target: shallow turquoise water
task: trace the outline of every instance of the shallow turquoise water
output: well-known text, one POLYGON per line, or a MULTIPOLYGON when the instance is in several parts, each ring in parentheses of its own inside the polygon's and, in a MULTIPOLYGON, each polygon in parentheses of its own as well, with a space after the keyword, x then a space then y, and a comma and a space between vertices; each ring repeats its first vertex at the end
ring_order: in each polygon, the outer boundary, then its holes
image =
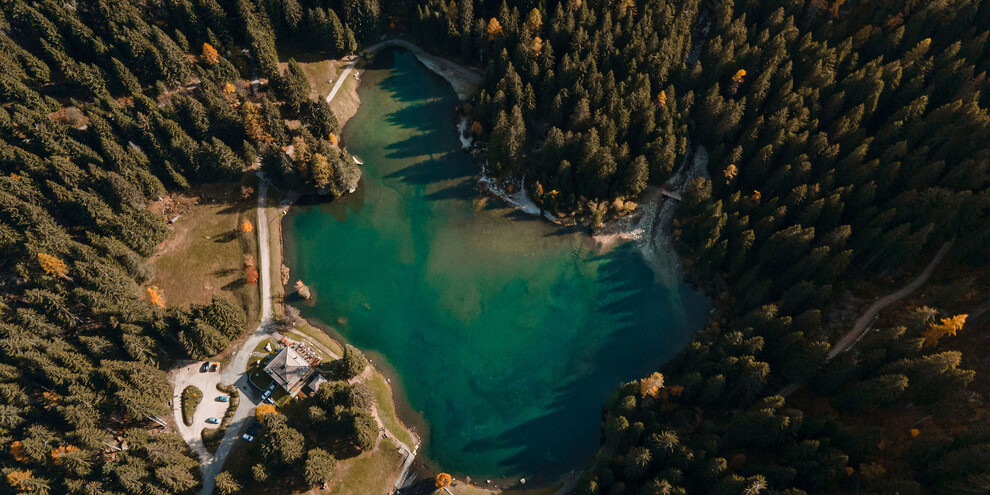
POLYGON ((708 300, 684 286, 671 290, 655 283, 653 274, 630 243, 598 255, 590 249, 588 237, 520 214, 478 196, 472 186, 477 167, 460 147, 453 121, 457 100, 452 89, 404 51, 386 50, 361 74, 361 107, 343 131, 342 142, 365 162, 362 184, 356 193, 327 205, 294 208, 284 221, 287 233, 286 257, 294 278, 307 282, 316 296, 312 304, 302 306, 303 315, 324 322, 349 341, 387 363, 409 409, 402 419, 419 427, 428 463, 460 476, 550 479, 582 467, 598 448, 600 407, 619 383, 645 376, 687 343, 708 314, 708 300))

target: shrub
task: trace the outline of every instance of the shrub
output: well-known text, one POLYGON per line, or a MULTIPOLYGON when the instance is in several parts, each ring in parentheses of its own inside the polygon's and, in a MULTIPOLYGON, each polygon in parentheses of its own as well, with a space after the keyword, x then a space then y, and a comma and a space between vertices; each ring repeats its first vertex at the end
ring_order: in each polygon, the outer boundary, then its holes
POLYGON ((192 426, 194 414, 197 407, 202 400, 203 394, 197 387, 190 385, 185 388, 181 397, 181 402, 183 421, 186 426, 192 426))

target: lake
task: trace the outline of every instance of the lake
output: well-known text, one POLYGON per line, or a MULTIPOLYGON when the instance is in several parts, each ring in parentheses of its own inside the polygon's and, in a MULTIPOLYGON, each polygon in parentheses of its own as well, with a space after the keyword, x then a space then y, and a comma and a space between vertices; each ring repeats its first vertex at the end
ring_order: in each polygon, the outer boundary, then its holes
POLYGON ((509 477, 551 481, 588 463, 598 446, 602 404, 620 383, 646 376, 683 347, 708 316, 711 303, 685 285, 670 288, 659 284, 633 244, 623 244, 604 254, 594 252, 588 235, 527 216, 479 195, 474 186, 478 167, 461 148, 455 126, 456 95, 450 86, 419 63, 409 51, 386 49, 361 73, 360 108, 342 131, 342 144, 366 164, 358 191, 326 205, 293 207, 283 222, 286 230, 286 259, 294 280, 303 279, 316 295, 311 304, 300 304, 303 316, 320 322, 368 354, 389 372, 400 403, 400 416, 425 438, 420 453, 429 467, 476 479, 509 477))

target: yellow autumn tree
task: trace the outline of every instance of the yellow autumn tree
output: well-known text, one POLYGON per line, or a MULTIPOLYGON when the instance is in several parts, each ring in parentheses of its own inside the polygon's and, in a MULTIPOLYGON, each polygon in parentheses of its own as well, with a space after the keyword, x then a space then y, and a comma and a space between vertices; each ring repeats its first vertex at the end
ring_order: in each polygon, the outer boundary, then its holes
POLYGON ((275 405, 267 403, 263 403, 256 407, 255 414, 256 418, 263 423, 265 417, 269 414, 277 414, 277 411, 275 405))
POLYGON ((236 87, 232 83, 228 82, 224 84, 222 92, 224 97, 227 101, 232 107, 236 108, 240 106, 240 102, 238 98, 236 87))
POLYGON ((531 32, 535 33, 539 32, 542 27, 542 15, 538 8, 533 8, 528 15, 524 25, 529 28, 531 32))
POLYGON ((67 274, 67 266, 65 262, 54 256, 44 253, 38 253, 37 258, 43 270, 49 275, 62 278, 66 278, 67 274))
POLYGON ((150 302, 156 306, 163 308, 165 307, 165 301, 163 291, 159 287, 155 286, 145 288, 148 295, 150 302))
POLYGON ((738 168, 733 164, 729 164, 726 168, 723 174, 726 180, 726 184, 728 185, 732 179, 736 177, 738 173, 738 168))
POLYGON ((325 156, 319 153, 314 153, 312 159, 310 167, 312 178, 318 187, 322 188, 328 185, 332 179, 333 172, 330 164, 325 156))
POLYGON ((531 49, 534 55, 538 55, 542 50, 543 44, 543 40, 539 36, 535 36, 533 40, 531 47, 531 49))
POLYGON ((760 191, 756 190, 754 190, 752 196, 751 194, 751 199, 755 202, 759 203, 761 201, 762 195, 760 191))
POLYGON ((667 104, 667 96, 665 90, 661 90, 661 91, 657 97, 657 103, 662 107, 666 108, 667 104))
POLYGON ((240 227, 241 232, 244 233, 249 233, 253 231, 254 230, 254 226, 253 225, 250 221, 245 219, 242 223, 240 227))
POLYGON ((637 11, 635 4, 635 0, 621 0, 619 6, 619 11, 620 15, 625 15, 629 9, 632 9, 632 14, 635 15, 637 11))
POLYGON ((71 452, 78 451, 78 447, 70 445, 66 446, 62 446, 58 448, 51 451, 51 456, 55 461, 56 464, 60 464, 60 459, 71 452))
POLYGON ((328 133, 328 140, 330 144, 335 145, 339 142, 339 138, 333 132, 329 132, 331 133, 328 133))
POLYGON ((458 22, 459 16, 459 9, 455 0, 450 0, 450 1, 446 8, 446 13, 449 20, 451 24, 456 26, 458 22))
POLYGON ((732 78, 732 81, 740 84, 745 81, 744 80, 744 79, 747 74, 747 72, 743 69, 741 69, 736 72, 732 78))
POLYGON ((640 393, 641 397, 656 397, 659 393, 664 384, 664 378, 662 374, 658 372, 654 372, 649 376, 640 380, 640 393))
POLYGON ((482 125, 479 121, 473 121, 472 126, 471 124, 470 130, 471 134, 476 136, 481 135, 484 131, 484 129, 482 125))
POLYGON ((928 330, 923 334, 924 346, 936 346, 941 338, 948 336, 955 336, 957 331, 962 329, 968 316, 967 314, 960 314, 952 317, 940 319, 940 323, 932 323, 928 330))
POLYGON ((241 110, 245 132, 249 138, 257 142, 270 142, 274 140, 266 131, 260 111, 260 106, 247 100, 241 107, 241 110))
POLYGON ((210 65, 216 65, 219 61, 219 53, 213 46, 208 43, 203 42, 202 51, 202 57, 203 61, 210 65))
POLYGON ((489 41, 493 40, 497 37, 503 34, 503 29, 502 27, 496 18, 492 17, 489 21, 486 28, 486 34, 489 41))
POLYGON ((13 470, 8 473, 6 477, 9 485, 17 489, 26 488, 26 481, 30 480, 32 476, 32 470, 13 470))

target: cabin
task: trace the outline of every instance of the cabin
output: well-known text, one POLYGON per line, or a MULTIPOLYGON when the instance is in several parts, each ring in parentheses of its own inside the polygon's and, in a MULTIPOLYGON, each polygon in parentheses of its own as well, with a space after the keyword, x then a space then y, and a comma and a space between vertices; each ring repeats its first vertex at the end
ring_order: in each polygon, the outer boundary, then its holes
POLYGON ((321 362, 318 356, 304 345, 296 342, 291 342, 283 338, 283 348, 265 366, 264 371, 271 377, 273 381, 285 390, 291 397, 295 397, 312 379, 322 379, 315 367, 321 362))

